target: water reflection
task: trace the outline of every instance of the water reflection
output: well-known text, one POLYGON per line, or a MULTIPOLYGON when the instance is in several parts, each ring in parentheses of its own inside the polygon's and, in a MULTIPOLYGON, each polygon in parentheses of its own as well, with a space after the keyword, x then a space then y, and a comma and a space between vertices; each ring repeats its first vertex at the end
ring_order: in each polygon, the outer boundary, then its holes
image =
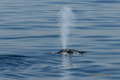
POLYGON ((63 55, 62 58, 62 64, 64 69, 68 69, 71 68, 70 65, 70 60, 69 62, 70 57, 66 55, 63 55))
MULTIPOLYGON (((62 58, 62 62, 63 68, 64 70, 72 68, 71 62, 70 61, 70 57, 66 55, 63 55, 62 58)), ((68 71, 64 71, 63 75, 65 75, 60 79, 63 80, 70 80, 70 72, 68 71)))
POLYGON ((76 67, 75 63, 72 62, 78 59, 76 58, 82 56, 82 54, 73 54, 72 56, 70 55, 62 55, 62 64, 64 69, 70 69, 77 68, 77 65, 76 67))
MULTIPOLYGON (((74 62, 73 64, 73 60, 77 59, 76 58, 75 55, 70 56, 68 55, 63 55, 62 58, 63 71, 64 71, 63 75, 65 75, 60 79, 63 80, 68 80, 72 79, 71 74, 74 73, 70 70, 73 69, 77 68, 77 66, 74 62)), ((78 56, 78 55, 77 54, 77 56, 78 56)))

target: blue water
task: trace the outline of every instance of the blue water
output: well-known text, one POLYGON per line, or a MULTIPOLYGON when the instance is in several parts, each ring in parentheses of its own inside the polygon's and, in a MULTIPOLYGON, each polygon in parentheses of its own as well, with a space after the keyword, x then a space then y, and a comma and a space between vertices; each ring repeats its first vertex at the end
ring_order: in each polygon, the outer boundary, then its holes
POLYGON ((118 0, 61 0, 0 0, 0 80, 57 80, 75 80, 73 79, 80 80, 120 80, 120 1, 118 0), (71 28, 70 37, 70 41, 69 48, 88 52, 80 56, 71 55, 69 56, 65 56, 54 54, 45 54, 51 52, 56 52, 62 49, 62 46, 60 36, 60 27, 58 26, 57 13, 65 6, 69 6, 72 8, 73 12, 76 16, 75 24, 74 28, 71 28))

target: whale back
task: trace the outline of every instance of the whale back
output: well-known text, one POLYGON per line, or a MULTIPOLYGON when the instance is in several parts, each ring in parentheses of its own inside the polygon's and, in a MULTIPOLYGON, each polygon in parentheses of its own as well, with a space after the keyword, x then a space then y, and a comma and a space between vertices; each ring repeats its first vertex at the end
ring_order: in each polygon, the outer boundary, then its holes
POLYGON ((74 49, 63 49, 59 51, 58 54, 77 54, 75 53, 79 54, 77 53, 82 54, 84 53, 82 51, 78 51, 74 49))

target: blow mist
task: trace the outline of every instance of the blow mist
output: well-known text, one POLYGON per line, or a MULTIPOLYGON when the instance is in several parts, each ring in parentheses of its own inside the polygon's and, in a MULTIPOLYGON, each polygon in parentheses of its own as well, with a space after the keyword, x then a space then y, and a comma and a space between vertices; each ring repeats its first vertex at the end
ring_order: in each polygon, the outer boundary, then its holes
MULTIPOLYGON (((54 53, 59 54, 67 55, 72 54, 79 54, 77 55, 82 54, 85 53, 83 51, 79 51, 74 49, 68 49, 69 40, 70 28, 74 27, 74 23, 73 22, 75 18, 75 15, 73 13, 71 8, 69 7, 63 7, 59 13, 58 14, 59 20, 59 24, 61 31, 61 37, 62 47, 63 49, 57 52, 54 53)), ((55 52, 51 52, 52 54, 55 52)))
POLYGON ((63 49, 67 49, 68 47, 69 42, 69 38, 70 28, 73 27, 73 20, 75 17, 73 13, 71 8, 69 7, 63 7, 59 13, 58 12, 59 21, 60 19, 59 25, 61 29, 61 35, 62 47, 63 49))

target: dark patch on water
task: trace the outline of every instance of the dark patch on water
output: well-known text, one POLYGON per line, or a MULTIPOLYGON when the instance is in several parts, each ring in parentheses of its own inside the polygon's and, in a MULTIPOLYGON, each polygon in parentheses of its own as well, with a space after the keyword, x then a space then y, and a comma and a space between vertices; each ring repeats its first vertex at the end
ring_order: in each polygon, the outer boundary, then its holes
POLYGON ((93 1, 91 2, 100 3, 120 3, 120 1, 116 0, 100 0, 98 1, 93 1))
POLYGON ((0 39, 4 40, 17 39, 21 39, 34 38, 50 38, 51 37, 52 38, 59 37, 59 35, 48 35, 44 36, 29 36, 17 37, 0 37, 0 39))

